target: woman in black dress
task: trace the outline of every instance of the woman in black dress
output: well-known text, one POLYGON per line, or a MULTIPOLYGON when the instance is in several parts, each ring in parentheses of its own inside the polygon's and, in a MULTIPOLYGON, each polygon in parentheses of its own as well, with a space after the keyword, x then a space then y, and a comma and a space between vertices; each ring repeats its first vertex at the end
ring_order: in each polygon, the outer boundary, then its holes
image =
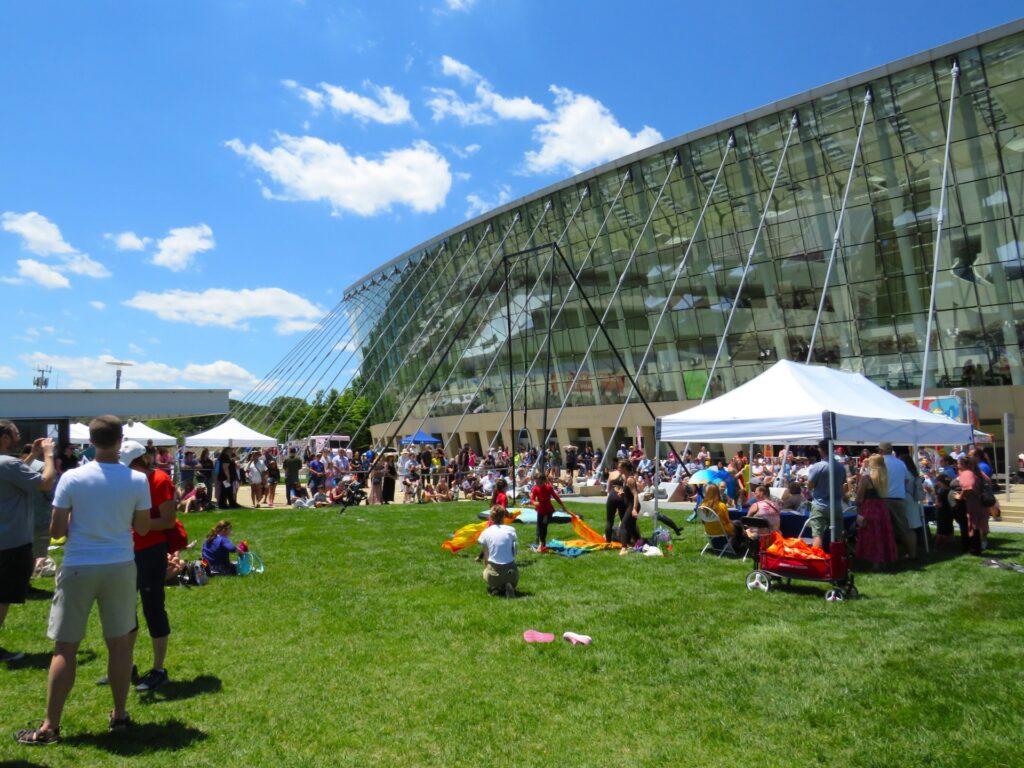
POLYGON ((396 481, 398 475, 394 459, 388 456, 385 460, 382 495, 383 499, 383 504, 389 504, 394 501, 396 481))
POLYGON ((235 487, 237 480, 237 465, 232 451, 225 447, 219 455, 219 475, 217 479, 218 485, 222 490, 221 504, 222 508, 239 508, 235 496, 235 487))

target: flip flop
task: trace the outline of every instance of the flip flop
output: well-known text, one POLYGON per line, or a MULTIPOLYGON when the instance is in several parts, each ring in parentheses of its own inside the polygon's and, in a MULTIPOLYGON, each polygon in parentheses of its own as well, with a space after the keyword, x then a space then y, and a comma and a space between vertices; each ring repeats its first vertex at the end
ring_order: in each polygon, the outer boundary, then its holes
POLYGON ((553 642, 555 638, 554 634, 540 632, 530 629, 524 632, 523 635, 524 640, 529 643, 549 643, 553 642))
POLYGON ((563 634, 563 638, 571 643, 571 644, 576 645, 580 644, 587 645, 591 644, 592 638, 589 636, 567 631, 563 634))

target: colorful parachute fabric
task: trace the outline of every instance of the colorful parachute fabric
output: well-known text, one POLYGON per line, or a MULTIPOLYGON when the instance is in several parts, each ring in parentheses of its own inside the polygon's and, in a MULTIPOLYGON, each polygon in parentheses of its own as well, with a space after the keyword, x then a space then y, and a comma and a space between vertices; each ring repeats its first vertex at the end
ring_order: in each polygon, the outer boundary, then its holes
POLYGON ((783 538, 778 531, 772 533, 767 552, 773 555, 796 559, 814 560, 822 560, 827 559, 827 555, 821 548, 809 546, 800 538, 783 538))
MULTIPOLYGON (((483 530, 490 525, 490 520, 481 522, 468 524, 459 529, 452 535, 451 539, 442 543, 442 549, 452 552, 453 554, 458 552, 477 543, 483 530)), ((517 512, 508 516, 507 520, 512 520, 519 515, 517 512)))
MULTIPOLYGON (((596 549, 616 549, 621 548, 621 544, 617 542, 607 543, 603 536, 589 526, 580 518, 576 514, 571 514, 571 524, 574 531, 579 538, 586 544, 591 545, 596 549)), ((568 544, 573 542, 565 542, 568 544)))
POLYGON ((565 541, 555 540, 549 540, 547 547, 547 551, 552 554, 573 558, 593 552, 610 549, 621 549, 622 545, 617 542, 610 543, 602 541, 599 543, 592 543, 583 539, 570 539, 565 541))

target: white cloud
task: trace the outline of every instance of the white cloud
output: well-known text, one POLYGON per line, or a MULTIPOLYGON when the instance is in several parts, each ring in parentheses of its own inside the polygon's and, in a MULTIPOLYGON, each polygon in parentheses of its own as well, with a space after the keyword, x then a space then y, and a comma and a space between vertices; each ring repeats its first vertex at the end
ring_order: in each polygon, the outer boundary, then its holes
POLYGON ((481 214, 505 204, 511 199, 511 189, 506 185, 502 185, 496 198, 492 200, 485 200, 482 196, 475 194, 468 195, 466 199, 469 206, 465 214, 467 219, 481 214))
POLYGON ((476 0, 446 0, 446 5, 449 10, 460 12, 466 12, 472 9, 472 7, 476 4, 476 0))
POLYGON ((265 172, 282 187, 281 193, 263 192, 269 197, 286 200, 325 201, 330 203, 335 212, 349 211, 366 216, 389 210, 393 204, 403 204, 418 212, 433 212, 443 206, 452 181, 449 163, 433 146, 424 141, 417 141, 411 147, 388 151, 378 160, 350 154, 343 146, 308 136, 300 137, 278 134, 276 147, 268 151, 256 144, 245 146, 237 139, 228 140, 227 146, 265 172))
POLYGON ((0 366, 0 380, 8 380, 16 377, 16 373, 15 369, 9 366, 3 365, 5 366, 0 366))
POLYGON ((76 253, 64 257, 63 269, 72 273, 97 278, 103 278, 112 276, 109 271, 104 265, 85 254, 80 253, 76 253))
POLYGON ((276 332, 280 335, 286 335, 299 332, 305 332, 313 329, 317 325, 314 321, 288 319, 286 320, 281 320, 275 327, 276 332))
POLYGON ((313 108, 314 112, 318 112, 322 109, 324 101, 324 94, 300 85, 294 80, 287 79, 282 81, 282 84, 289 89, 294 91, 313 108))
POLYGON ((476 153, 480 150, 481 146, 475 143, 466 146, 463 151, 468 155, 472 155, 476 153))
POLYGON ((90 306, 98 310, 103 310, 106 308, 106 304, 101 301, 95 300, 89 302, 90 306))
POLYGON ((525 166, 530 173, 541 173, 564 169, 573 173, 645 148, 662 140, 661 134, 653 128, 646 126, 634 135, 620 125, 614 116, 603 104, 589 96, 577 94, 566 88, 550 86, 555 98, 556 112, 553 119, 534 128, 534 137, 540 144, 540 149, 525 153, 525 166))
POLYGON ((351 115, 362 122, 370 121, 383 124, 399 124, 412 121, 409 101, 403 96, 397 93, 389 86, 379 86, 367 80, 363 82, 363 87, 371 92, 372 97, 359 94, 339 86, 324 82, 319 84, 319 91, 308 88, 292 80, 283 80, 283 85, 296 93, 313 108, 313 112, 319 112, 325 104, 337 113, 351 115))
POLYGON ((110 273, 105 266, 77 250, 64 240, 58 226, 36 211, 22 214, 6 211, 0 217, 0 226, 6 231, 21 237, 24 249, 43 257, 58 256, 60 261, 51 267, 33 259, 19 260, 19 278, 4 277, 4 282, 15 284, 22 283, 26 279, 49 288, 70 287, 70 281, 62 274, 68 272, 98 278, 110 277, 110 273))
MULTIPOLYGON (((161 362, 129 360, 133 364, 123 368, 122 389, 137 389, 145 385, 172 388, 191 384, 218 388, 231 387, 249 387, 258 380, 255 376, 242 367, 230 361, 220 360, 205 364, 189 363, 182 369, 161 362)), ((68 357, 37 352, 20 357, 27 367, 50 366, 69 381, 68 386, 72 388, 112 388, 114 381, 114 367, 108 364, 118 359, 106 354, 95 357, 68 357)))
POLYGON ((236 289, 208 289, 202 292, 191 292, 177 289, 159 293, 141 291, 124 303, 128 306, 150 312, 163 320, 179 322, 200 326, 219 326, 233 329, 248 330, 247 320, 261 318, 276 318, 279 322, 275 330, 282 335, 302 329, 295 326, 296 321, 312 322, 323 316, 323 310, 302 297, 279 288, 236 289))
POLYGON ((70 281, 54 268, 33 259, 23 259, 17 261, 19 279, 32 281, 43 287, 51 289, 58 288, 70 288, 70 281))
POLYGON ((215 246, 212 229, 206 223, 190 227, 173 228, 169 231, 168 235, 157 242, 157 251, 151 260, 153 264, 164 267, 176 272, 184 271, 190 266, 196 254, 210 250, 215 246))
POLYGON ((437 88, 432 89, 433 97, 426 102, 431 109, 433 120, 438 121, 450 115, 464 125, 485 124, 493 122, 495 118, 517 120, 548 120, 551 114, 545 107, 526 97, 505 97, 495 91, 491 83, 467 65, 444 54, 441 61, 443 75, 456 77, 464 86, 473 85, 476 101, 468 102, 451 89, 437 88))
POLYGON ((349 114, 364 122, 371 121, 383 124, 398 124, 412 121, 409 101, 388 86, 378 86, 366 80, 363 85, 375 94, 376 100, 347 90, 342 87, 321 82, 320 86, 328 98, 328 103, 334 111, 344 114, 349 114))
POLYGON ((137 344, 131 341, 127 346, 129 351, 133 354, 141 356, 145 354, 144 350, 137 344))
POLYGON ((23 245, 26 250, 41 256, 47 256, 57 254, 70 254, 77 253, 75 249, 65 241, 58 227, 44 216, 36 212, 30 212, 22 214, 6 211, 0 217, 0 226, 6 231, 20 236, 23 240, 23 245))
POLYGON ((142 237, 131 231, 127 231, 116 234, 107 233, 103 236, 114 243, 116 249, 120 251, 142 251, 153 240, 148 237, 142 237))

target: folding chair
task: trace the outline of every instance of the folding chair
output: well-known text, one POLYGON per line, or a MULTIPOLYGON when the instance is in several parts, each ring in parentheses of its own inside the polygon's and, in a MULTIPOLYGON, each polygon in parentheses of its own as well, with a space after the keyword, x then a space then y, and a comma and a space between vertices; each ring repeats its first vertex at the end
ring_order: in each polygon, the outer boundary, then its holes
POLYGON ((711 548, 720 557, 727 553, 737 557, 736 552, 732 546, 729 535, 723 523, 719 518, 715 511, 705 506, 699 506, 696 511, 698 518, 703 525, 707 541, 700 554, 703 555, 707 549, 711 548), (716 540, 722 540, 722 544, 716 544, 716 540))

